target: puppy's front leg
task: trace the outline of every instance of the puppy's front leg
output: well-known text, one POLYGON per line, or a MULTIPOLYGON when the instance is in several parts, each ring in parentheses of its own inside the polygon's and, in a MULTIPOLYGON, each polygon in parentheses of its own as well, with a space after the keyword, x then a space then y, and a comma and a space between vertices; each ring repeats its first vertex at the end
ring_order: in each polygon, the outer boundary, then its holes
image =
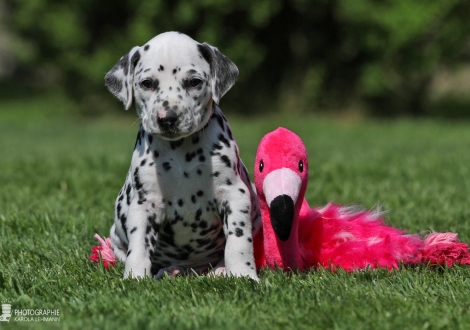
POLYGON ((151 260, 150 249, 154 248, 149 246, 147 228, 149 225, 149 219, 156 221, 156 216, 149 216, 148 211, 145 204, 138 204, 137 199, 134 199, 131 204, 129 209, 127 222, 128 226, 128 241, 129 241, 127 253, 127 257, 125 261, 125 265, 124 278, 132 277, 133 278, 138 278, 151 277, 151 260))
POLYGON ((225 270, 227 275, 242 276, 248 276, 254 280, 259 281, 256 271, 254 256, 252 234, 252 226, 250 213, 251 209, 251 204, 248 190, 240 179, 240 187, 229 191, 225 191, 225 198, 219 202, 219 213, 222 221, 226 239, 225 254, 224 258, 225 264, 225 270))

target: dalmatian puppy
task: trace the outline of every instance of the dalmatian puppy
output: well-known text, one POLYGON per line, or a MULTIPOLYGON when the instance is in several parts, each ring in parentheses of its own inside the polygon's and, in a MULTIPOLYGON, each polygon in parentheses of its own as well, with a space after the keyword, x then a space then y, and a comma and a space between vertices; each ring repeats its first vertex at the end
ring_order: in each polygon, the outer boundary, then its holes
POLYGON ((258 281, 254 259, 252 238, 261 227, 259 206, 246 169, 239 156, 239 151, 228 122, 217 105, 222 97, 234 84, 238 76, 238 68, 216 48, 206 43, 199 43, 182 33, 168 32, 156 36, 144 45, 132 48, 128 54, 124 55, 105 77, 106 87, 129 109, 134 101, 141 123, 126 180, 117 198, 115 206, 115 220, 110 232, 113 249, 118 259, 125 263, 124 278, 131 277, 139 278, 155 276, 161 279, 165 273, 169 275, 212 272, 234 276, 247 276, 258 281))

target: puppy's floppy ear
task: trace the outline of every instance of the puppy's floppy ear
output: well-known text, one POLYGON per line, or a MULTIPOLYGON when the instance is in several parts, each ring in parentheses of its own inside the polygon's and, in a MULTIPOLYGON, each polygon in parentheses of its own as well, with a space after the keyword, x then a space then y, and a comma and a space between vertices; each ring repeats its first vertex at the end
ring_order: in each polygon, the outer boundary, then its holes
POLYGON ((216 48, 206 43, 198 44, 198 50, 205 60, 210 64, 211 74, 211 81, 212 97, 215 103, 218 104, 223 95, 234 85, 238 77, 239 72, 237 66, 216 48))
POLYGON ((132 48, 130 52, 122 57, 118 62, 105 76, 105 84, 111 93, 115 95, 118 99, 124 103, 126 111, 131 107, 133 98, 133 81, 135 68, 140 58, 139 46, 137 46, 132 48))

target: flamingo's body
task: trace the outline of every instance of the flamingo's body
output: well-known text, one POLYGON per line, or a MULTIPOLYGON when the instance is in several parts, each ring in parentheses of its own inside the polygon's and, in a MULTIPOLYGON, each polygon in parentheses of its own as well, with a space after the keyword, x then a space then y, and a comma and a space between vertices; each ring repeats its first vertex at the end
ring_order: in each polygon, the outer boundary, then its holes
POLYGON ((304 198, 308 179, 308 161, 306 149, 301 139, 295 133, 283 128, 279 128, 263 137, 256 154, 254 176, 262 213, 263 231, 255 237, 255 257, 258 268, 265 266, 272 268, 280 267, 285 270, 292 269, 305 269, 317 266, 332 268, 342 268, 349 271, 356 269, 380 267, 390 269, 397 268, 400 263, 406 264, 423 262, 452 265, 456 262, 462 264, 470 264, 470 255, 467 244, 458 242, 456 233, 434 233, 423 239, 417 235, 407 235, 402 231, 386 225, 380 216, 380 212, 369 212, 341 206, 331 203, 325 206, 311 209, 304 198))

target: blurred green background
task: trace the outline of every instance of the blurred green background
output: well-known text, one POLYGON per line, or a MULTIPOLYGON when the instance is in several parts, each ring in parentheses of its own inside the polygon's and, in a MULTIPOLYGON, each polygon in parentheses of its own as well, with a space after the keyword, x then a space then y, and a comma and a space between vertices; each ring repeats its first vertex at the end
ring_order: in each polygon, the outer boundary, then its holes
POLYGON ((294 113, 315 112, 347 112, 386 117, 403 115, 422 116, 470 117, 470 0, 198 0, 151 0, 145 1, 117 0, 0 0, 0 99, 24 98, 50 93, 71 99, 80 111, 87 115, 104 113, 119 105, 105 89, 103 77, 116 62, 135 45, 141 45, 159 33, 170 30, 176 30, 216 46, 237 64, 240 70, 239 81, 223 101, 223 109, 244 114, 282 112, 294 113))

